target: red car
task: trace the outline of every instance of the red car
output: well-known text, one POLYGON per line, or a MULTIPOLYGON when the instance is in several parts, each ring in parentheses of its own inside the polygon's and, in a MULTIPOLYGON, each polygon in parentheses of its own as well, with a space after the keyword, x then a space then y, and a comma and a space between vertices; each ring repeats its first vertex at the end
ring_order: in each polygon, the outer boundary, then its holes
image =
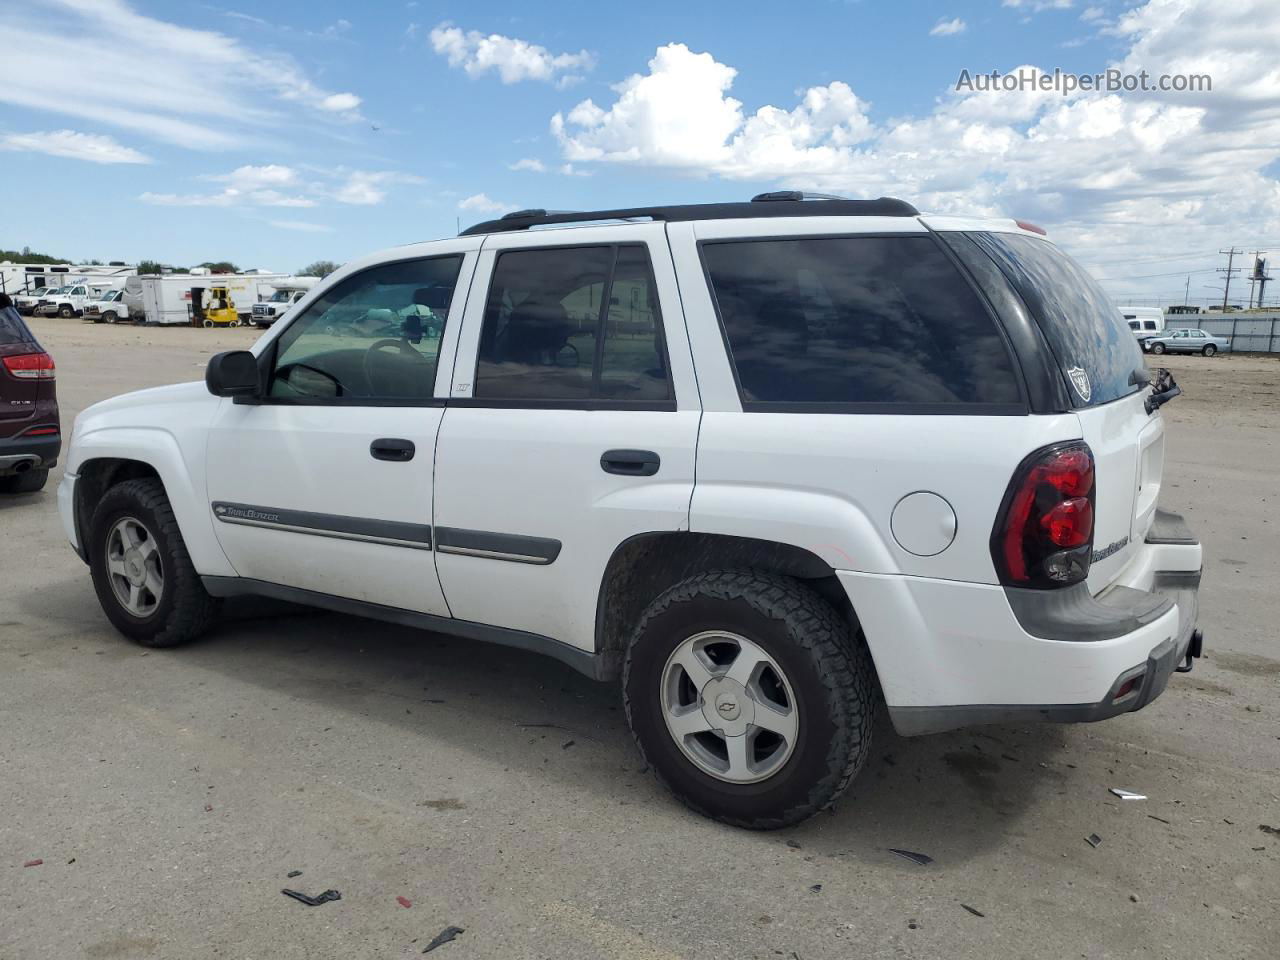
POLYGON ((46 483, 49 469, 56 464, 61 444, 60 423, 55 390, 55 365, 49 354, 44 351, 6 294, 0 294, 0 493, 28 493, 40 490, 46 483))

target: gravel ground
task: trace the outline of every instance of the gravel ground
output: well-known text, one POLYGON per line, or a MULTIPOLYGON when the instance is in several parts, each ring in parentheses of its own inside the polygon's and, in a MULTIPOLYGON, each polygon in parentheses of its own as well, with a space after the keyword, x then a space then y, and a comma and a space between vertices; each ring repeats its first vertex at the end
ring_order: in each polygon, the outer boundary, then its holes
MULTIPOLYGON (((52 490, 0 504, 0 958, 410 958, 449 924, 467 930, 433 956, 467 958, 1177 957, 1274 958, 1280 941, 1280 652, 1276 647, 1280 452, 1275 441, 1280 362, 1269 358, 1165 358, 1187 393, 1164 408, 1171 423, 1164 505, 1185 514, 1206 545, 1201 614, 1209 655, 1145 711, 1091 726, 996 727, 904 741, 881 721, 872 760, 836 811, 794 829, 765 835, 726 828, 685 812, 645 773, 625 727, 617 689, 593 684, 551 660, 339 616, 241 602, 209 637, 184 649, 146 652, 113 633, 99 610, 86 570, 62 539, 52 490), (286 885, 313 894, 336 887, 342 901, 309 908, 279 894, 286 885), (891 846, 927 853, 936 862, 923 868, 887 852, 891 846), (1106 791, 1114 785, 1148 794, 1146 802, 1120 802, 1106 791)), ((211 352, 252 342, 254 332, 95 326, 55 319, 32 322, 57 362, 65 423, 90 403, 132 388, 198 378, 211 352)))

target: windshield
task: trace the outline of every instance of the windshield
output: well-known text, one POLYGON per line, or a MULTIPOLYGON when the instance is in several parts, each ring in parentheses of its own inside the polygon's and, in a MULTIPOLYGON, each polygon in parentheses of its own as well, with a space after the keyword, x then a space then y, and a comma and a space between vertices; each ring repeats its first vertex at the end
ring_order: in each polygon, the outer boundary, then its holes
POLYGON ((282 290, 278 290, 269 298, 267 302, 285 302, 289 300, 292 294, 291 291, 282 290))
POLYGON ((1049 241, 1024 235, 1000 233, 974 233, 973 237, 992 257, 1026 303, 1049 344, 1076 407, 1087 407, 1109 403, 1139 390, 1133 374, 1144 367, 1142 353, 1123 316, 1095 279, 1082 267, 1049 241))

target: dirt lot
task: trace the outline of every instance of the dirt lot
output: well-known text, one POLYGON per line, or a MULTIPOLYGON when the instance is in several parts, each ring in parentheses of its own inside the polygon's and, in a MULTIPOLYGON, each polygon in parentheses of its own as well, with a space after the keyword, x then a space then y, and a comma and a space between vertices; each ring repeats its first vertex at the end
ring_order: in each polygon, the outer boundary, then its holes
MULTIPOLYGON (((1166 358, 1187 393, 1165 408, 1171 424, 1164 505, 1185 514, 1206 545, 1201 617, 1210 654, 1146 711, 1092 726, 997 727, 904 741, 881 722, 873 759, 835 812, 779 834, 730 830, 685 812, 641 768, 612 687, 595 685, 549 659, 342 617, 240 604, 211 636, 185 649, 149 652, 126 642, 106 626, 85 571, 59 532, 53 490, 0 505, 0 958, 410 958, 448 924, 467 930, 433 957, 514 958, 1172 957, 1275 958, 1280 940, 1280 692, 1277 408, 1280 362, 1268 358, 1166 358), (313 893, 337 887, 343 900, 310 908, 279 895, 285 885, 313 893), (922 868, 886 852, 889 846, 924 852, 936 861, 922 868), (1113 785, 1147 793, 1148 801, 1122 803, 1106 792, 1113 785)), ((97 327, 64 320, 33 321, 57 362, 65 423, 89 403, 132 388, 198 378, 210 353, 253 341, 253 331, 97 327)))

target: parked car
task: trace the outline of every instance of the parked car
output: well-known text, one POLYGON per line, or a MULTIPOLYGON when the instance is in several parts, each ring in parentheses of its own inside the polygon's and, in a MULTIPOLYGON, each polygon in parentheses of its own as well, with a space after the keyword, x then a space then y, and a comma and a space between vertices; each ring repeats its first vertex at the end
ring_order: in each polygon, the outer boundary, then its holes
POLYGON ((627 719, 647 762, 689 807, 732 824, 765 829, 795 823, 833 804, 866 760, 879 701, 904 736, 988 723, 1095 721, 1145 707, 1201 652, 1196 620, 1202 549, 1180 516, 1159 510, 1165 427, 1159 407, 1179 392, 1166 371, 1149 383, 1140 348, 1100 285, 1036 229, 1013 221, 926 217, 901 200, 807 200, 788 193, 754 201, 557 214, 529 210, 472 227, 456 238, 396 248, 344 265, 253 346, 212 357, 204 380, 102 401, 77 417, 58 500, 63 523, 112 625, 144 646, 174 646, 212 623, 218 596, 263 595, 546 653, 599 680, 620 680, 627 719), (423 307, 444 325, 439 337, 425 336, 423 307))
POLYGON ((57 316, 64 318, 81 317, 87 304, 98 299, 111 287, 107 286, 97 287, 81 282, 59 288, 42 296, 34 309, 35 314, 48 317, 57 316))
POLYGON ((44 286, 36 288, 29 293, 17 294, 12 297, 13 305, 21 315, 31 315, 42 297, 51 292, 56 288, 44 286))
POLYGON ((1231 346, 1228 338, 1212 335, 1201 329, 1179 329, 1149 340, 1147 346, 1149 352, 1157 355, 1167 353, 1199 353, 1205 356, 1212 356, 1220 350, 1225 350, 1231 346))
POLYGON ((1148 351, 1150 339, 1160 335, 1165 330, 1165 321, 1164 312, 1160 308, 1138 307, 1128 307, 1123 309, 1123 316, 1144 352, 1148 351))
POLYGON ((83 313, 85 319, 98 323, 107 323, 128 322, 130 318, 130 309, 125 300, 125 293, 123 289, 115 289, 104 292, 98 299, 90 301, 85 305, 83 313))
POLYGON ((44 351, 7 295, 0 294, 0 494, 29 493, 40 490, 45 485, 50 468, 56 465, 61 446, 60 423, 55 390, 55 365, 48 353, 44 351))

